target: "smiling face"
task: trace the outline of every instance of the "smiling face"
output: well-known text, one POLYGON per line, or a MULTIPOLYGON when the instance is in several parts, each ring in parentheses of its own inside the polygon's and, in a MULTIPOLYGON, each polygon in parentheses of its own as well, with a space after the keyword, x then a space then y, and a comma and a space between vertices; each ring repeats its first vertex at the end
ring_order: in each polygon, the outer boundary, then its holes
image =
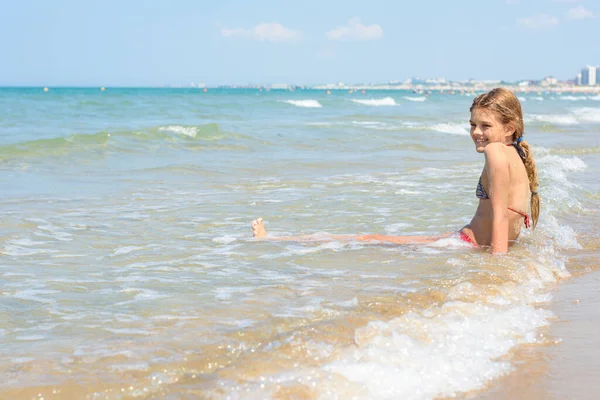
POLYGON ((486 146, 490 143, 498 142, 503 143, 511 143, 514 131, 510 124, 503 124, 495 113, 487 109, 479 107, 475 107, 471 112, 470 125, 471 125, 470 134, 476 146, 476 152, 483 153, 486 146))

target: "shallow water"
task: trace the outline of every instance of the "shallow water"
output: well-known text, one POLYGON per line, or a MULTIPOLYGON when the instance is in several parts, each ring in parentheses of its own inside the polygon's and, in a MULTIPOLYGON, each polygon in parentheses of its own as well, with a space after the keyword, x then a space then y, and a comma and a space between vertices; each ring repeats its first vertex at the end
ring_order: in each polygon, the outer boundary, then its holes
POLYGON ((597 267, 585 247, 598 236, 600 148, 600 103, 597 96, 543 94, 523 96, 527 139, 533 147, 539 170, 542 213, 537 230, 523 233, 507 257, 494 257, 451 238, 426 246, 398 246, 345 242, 300 243, 257 241, 251 237, 250 220, 262 216, 271 235, 371 233, 430 235, 457 230, 469 221, 477 205, 474 190, 483 162, 468 137, 468 109, 473 95, 433 94, 427 97, 405 92, 332 93, 308 90, 297 91, 136 89, 16 89, 0 89, 0 254, 0 355, 1 397, 26 398, 40 394, 49 398, 290 398, 436 398, 479 389, 514 369, 510 356, 520 345, 547 345, 540 331, 555 319, 545 307, 555 282, 597 267))

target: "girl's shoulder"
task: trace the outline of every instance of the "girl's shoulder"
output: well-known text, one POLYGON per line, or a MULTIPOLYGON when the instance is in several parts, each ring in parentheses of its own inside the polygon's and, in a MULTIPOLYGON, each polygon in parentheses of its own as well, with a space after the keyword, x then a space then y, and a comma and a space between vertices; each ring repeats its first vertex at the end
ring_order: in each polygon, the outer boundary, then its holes
POLYGON ((505 150, 507 147, 507 145, 503 143, 499 142, 493 142, 495 143, 490 143, 486 146, 484 150, 484 154, 489 155, 498 153, 499 154, 504 154, 505 156, 505 150))
POLYGON ((508 167, 508 158, 506 152, 507 146, 502 143, 498 142, 496 143, 490 143, 485 147, 484 152, 485 157, 487 166, 501 167, 504 166, 508 167))

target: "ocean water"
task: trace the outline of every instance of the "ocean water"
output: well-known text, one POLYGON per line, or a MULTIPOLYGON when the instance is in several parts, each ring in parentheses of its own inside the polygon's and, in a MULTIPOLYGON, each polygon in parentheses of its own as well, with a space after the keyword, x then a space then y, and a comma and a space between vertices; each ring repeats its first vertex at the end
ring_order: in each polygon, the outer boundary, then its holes
POLYGON ((249 222, 262 216, 270 235, 364 233, 431 235, 457 230, 468 223, 476 208, 475 188, 483 163, 468 135, 469 107, 474 94, 417 94, 402 91, 332 92, 313 90, 288 91, 163 89, 83 88, 0 88, 0 398, 199 399, 430 399, 480 390, 514 369, 513 352, 522 345, 552 346, 541 332, 556 318, 545 306, 551 299, 551 288, 571 276, 597 269, 598 231, 600 224, 600 96, 589 94, 519 94, 525 112, 526 138, 533 147, 539 171, 542 212, 536 231, 524 231, 507 256, 494 256, 450 238, 425 246, 403 246, 349 242, 277 242, 253 240, 249 222))

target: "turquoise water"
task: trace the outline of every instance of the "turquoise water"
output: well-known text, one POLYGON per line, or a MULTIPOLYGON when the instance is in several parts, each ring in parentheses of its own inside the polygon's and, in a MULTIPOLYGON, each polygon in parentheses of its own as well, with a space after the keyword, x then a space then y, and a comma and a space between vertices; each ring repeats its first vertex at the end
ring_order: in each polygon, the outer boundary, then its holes
POLYGON ((314 90, 268 91, 233 89, 142 89, 0 88, 0 291, 0 393, 15 399, 39 394, 69 398, 285 398, 292 395, 309 398, 430 398, 475 390, 512 369, 510 351, 523 344, 546 344, 539 332, 554 316, 541 305, 550 300, 552 284, 597 265, 580 261, 597 251, 600 159, 600 96, 588 94, 519 94, 525 111, 526 139, 533 145, 539 170, 543 206, 540 222, 535 232, 525 232, 507 257, 496 257, 469 248, 452 237, 427 246, 398 246, 329 242, 296 243, 257 241, 251 237, 250 220, 263 216, 270 234, 371 233, 430 235, 456 230, 468 223, 476 207, 475 188, 483 163, 468 135, 468 108, 474 95, 434 93, 428 96, 403 91, 331 92, 314 90))

